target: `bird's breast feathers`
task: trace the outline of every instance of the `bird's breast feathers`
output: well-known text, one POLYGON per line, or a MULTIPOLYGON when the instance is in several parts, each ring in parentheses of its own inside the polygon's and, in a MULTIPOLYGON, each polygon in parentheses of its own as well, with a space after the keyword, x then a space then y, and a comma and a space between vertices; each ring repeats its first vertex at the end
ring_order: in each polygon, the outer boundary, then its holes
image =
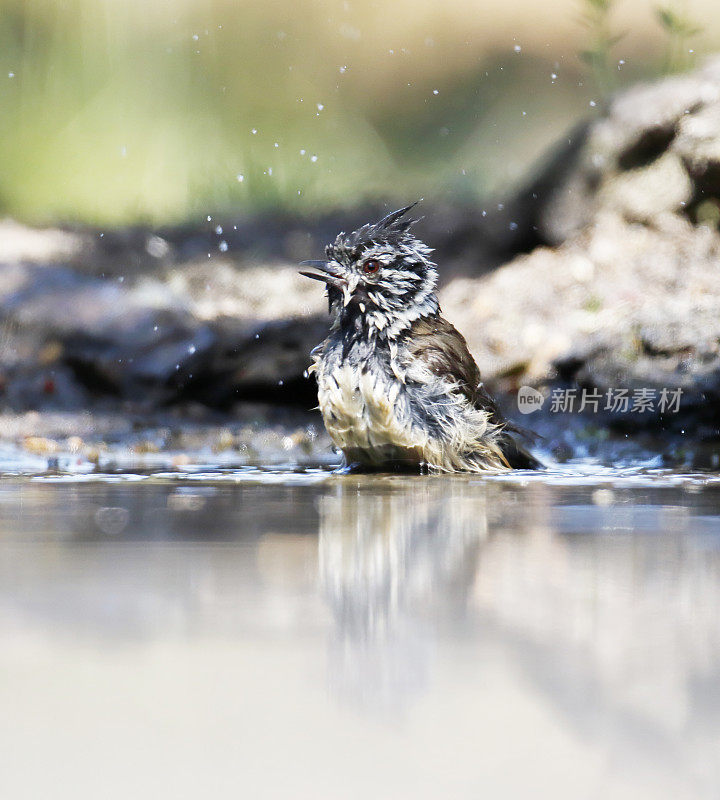
POLYGON ((349 461, 378 465, 391 461, 423 463, 442 471, 504 469, 506 465, 496 441, 496 429, 485 411, 474 408, 462 392, 454 391, 454 385, 435 374, 417 359, 401 359, 396 370, 383 368, 381 364, 339 359, 320 353, 316 358, 319 404, 328 433, 349 461), (397 372, 409 377, 411 385, 397 378, 397 372))
POLYGON ((379 370, 369 369, 357 364, 344 363, 329 369, 318 368, 318 389, 319 403, 327 430, 336 445, 345 451, 361 451, 373 460, 372 453, 376 454, 378 462, 392 456, 392 451, 397 449, 397 459, 408 455, 403 451, 413 451, 418 458, 428 436, 413 426, 408 401, 402 390, 403 386, 398 379, 391 380, 379 370))

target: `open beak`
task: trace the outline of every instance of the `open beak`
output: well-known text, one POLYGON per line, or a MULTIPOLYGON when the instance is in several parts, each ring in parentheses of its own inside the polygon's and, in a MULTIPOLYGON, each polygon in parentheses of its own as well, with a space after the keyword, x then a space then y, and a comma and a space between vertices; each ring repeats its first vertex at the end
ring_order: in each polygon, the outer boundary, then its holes
POLYGON ((311 260, 301 262, 300 266, 311 266, 318 272, 313 272, 300 270, 300 274, 309 278, 321 281, 342 290, 348 284, 343 276, 339 274, 337 268, 333 266, 333 262, 329 262, 320 260, 311 260))

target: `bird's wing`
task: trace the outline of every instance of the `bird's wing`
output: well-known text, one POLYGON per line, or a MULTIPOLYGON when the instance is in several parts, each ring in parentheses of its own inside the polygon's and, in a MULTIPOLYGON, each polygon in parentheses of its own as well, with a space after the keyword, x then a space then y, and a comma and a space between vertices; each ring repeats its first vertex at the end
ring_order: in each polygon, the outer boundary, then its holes
POLYGON ((407 345, 410 355, 421 363, 437 376, 444 378, 472 403, 485 410, 491 411, 501 416, 492 399, 482 388, 480 372, 475 361, 469 351, 464 337, 452 324, 440 316, 420 318, 414 322, 410 329, 407 341, 407 345))
POLYGON ((407 345, 411 356, 423 364, 435 374, 447 380, 454 390, 464 395, 473 406, 488 413, 492 422, 503 427, 505 432, 507 455, 513 467, 534 469, 542 465, 509 434, 515 434, 530 440, 532 435, 505 419, 497 405, 482 384, 479 368, 469 351, 464 336, 450 323, 439 315, 418 319, 410 328, 407 345))

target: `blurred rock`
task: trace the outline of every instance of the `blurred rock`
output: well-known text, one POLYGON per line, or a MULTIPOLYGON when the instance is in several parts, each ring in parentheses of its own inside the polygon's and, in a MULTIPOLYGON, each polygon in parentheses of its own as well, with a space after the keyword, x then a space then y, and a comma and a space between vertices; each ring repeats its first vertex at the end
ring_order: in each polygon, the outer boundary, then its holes
POLYGON ((515 200, 523 207, 533 207, 538 239, 548 244, 558 244, 580 231, 605 211, 617 212, 630 222, 656 224, 658 214, 683 214, 692 218, 704 192, 720 188, 713 176, 720 163, 720 58, 714 58, 695 73, 667 78, 652 84, 640 84, 615 96, 600 116, 580 131, 566 147, 561 148, 530 188, 515 200), (533 204, 533 194, 540 195, 533 204))
POLYGON ((0 262, 6 264, 21 262, 43 262, 77 258, 80 253, 87 244, 83 237, 72 232, 53 229, 36 230, 28 228, 10 219, 0 221, 0 262))
POLYGON ((655 414, 608 418, 602 422, 637 426, 659 423, 710 438, 720 437, 720 87, 720 59, 714 59, 696 73, 634 87, 611 100, 606 111, 554 157, 550 167, 508 206, 544 244, 484 277, 453 281, 442 293, 443 310, 465 333, 487 380, 511 388, 522 383, 549 384, 568 381, 603 390, 618 387, 655 389, 683 387, 682 413, 662 420, 655 414))
POLYGON ((714 397, 720 399, 720 236, 706 227, 693 227, 689 221, 678 218, 659 229, 625 222, 619 215, 604 213, 581 233, 557 248, 539 248, 482 278, 454 280, 440 295, 444 311, 464 332, 486 379, 509 388, 523 384, 537 385, 576 380, 582 385, 602 389, 683 387, 683 407, 706 405, 714 397))
POLYGON ((322 331, 300 320, 322 311, 324 300, 292 267, 241 269, 221 261, 216 264, 188 264, 151 273, 109 279, 63 265, 26 263, 8 265, 0 273, 0 316, 3 325, 0 346, 0 397, 11 409, 40 408, 69 409, 84 407, 100 397, 121 399, 149 409, 182 399, 199 399, 212 406, 227 406, 239 399, 276 399, 313 406, 313 385, 302 376, 309 363, 309 351, 322 337, 322 331), (287 396, 291 388, 298 397, 287 396))

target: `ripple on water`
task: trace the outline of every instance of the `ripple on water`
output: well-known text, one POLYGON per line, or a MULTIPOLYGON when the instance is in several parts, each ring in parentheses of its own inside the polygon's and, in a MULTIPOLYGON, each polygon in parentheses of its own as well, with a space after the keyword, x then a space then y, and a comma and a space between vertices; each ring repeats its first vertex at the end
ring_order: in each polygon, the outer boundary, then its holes
MULTIPOLYGON (((688 472, 643 465, 609 467, 590 462, 578 462, 567 465, 555 465, 540 471, 523 470, 483 476, 464 474, 430 476, 431 480, 465 481, 472 485, 481 485, 488 482, 522 488, 540 485, 563 487, 597 487, 600 492, 620 488, 678 488, 690 491, 700 491, 704 487, 720 485, 720 473, 688 472)), ((211 468, 199 465, 184 465, 182 469, 140 472, 54 472, 27 476, 20 472, 5 472, 5 478, 28 478, 34 482, 73 484, 84 483, 127 483, 147 481, 238 484, 247 483, 263 485, 310 485, 330 480, 358 479, 357 475, 341 475, 328 466, 301 466, 290 464, 278 466, 247 466, 236 468, 211 468)), ((381 473, 361 476, 365 483, 385 481, 390 477, 413 481, 413 476, 381 473)), ((418 481, 429 480, 427 476, 417 476, 418 481)))

